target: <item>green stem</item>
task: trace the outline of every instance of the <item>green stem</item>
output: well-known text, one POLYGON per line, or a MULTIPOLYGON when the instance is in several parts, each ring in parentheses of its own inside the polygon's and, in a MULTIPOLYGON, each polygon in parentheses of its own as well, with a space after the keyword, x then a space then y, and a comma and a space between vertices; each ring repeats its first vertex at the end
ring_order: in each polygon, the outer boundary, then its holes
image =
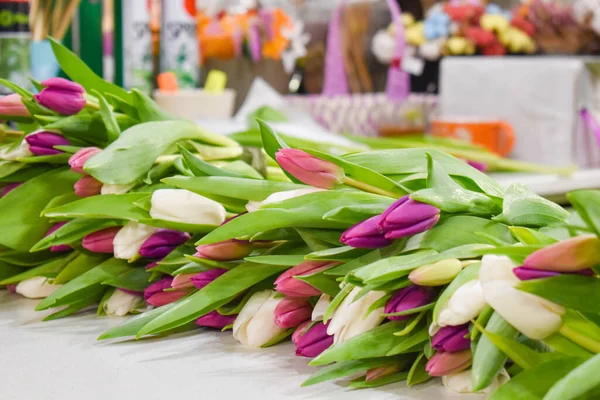
POLYGON ((412 332, 417 325, 427 313, 427 311, 423 311, 415 318, 411 321, 409 325, 408 325, 402 330, 393 334, 396 336, 404 336, 412 332))
POLYGON ((558 332, 573 342, 590 351, 594 353, 600 353, 600 342, 597 341, 577 331, 566 324, 563 324, 558 332))
POLYGON ((380 195, 397 199, 399 197, 395 194, 387 191, 370 185, 366 183, 356 180, 347 176, 345 176, 342 180, 343 183, 347 185, 358 189, 363 191, 372 193, 380 195))

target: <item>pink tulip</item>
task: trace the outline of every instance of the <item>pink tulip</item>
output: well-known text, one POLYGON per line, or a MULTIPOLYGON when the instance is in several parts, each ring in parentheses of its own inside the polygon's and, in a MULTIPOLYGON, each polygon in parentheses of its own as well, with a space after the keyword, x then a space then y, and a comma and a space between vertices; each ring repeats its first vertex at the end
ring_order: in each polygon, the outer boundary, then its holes
POLYGON ((113 242, 114 238, 121 228, 122 227, 112 227, 97 231, 89 234, 84 237, 82 241, 82 247, 89 251, 99 253, 112 254, 114 250, 113 242))
POLYGON ((195 257, 222 262, 239 260, 249 255, 254 250, 255 246, 248 241, 233 239, 217 243, 199 246, 196 249, 195 257))
POLYGON ((294 328, 306 321, 310 320, 312 312, 312 307, 307 298, 294 298, 286 297, 277 306, 274 311, 275 323, 278 326, 285 329, 294 328))
POLYGON ((74 186, 75 194, 78 196, 83 198, 98 195, 101 193, 101 189, 104 184, 91 176, 85 176, 77 181, 74 186))
POLYGON ((342 168, 328 161, 322 160, 307 153, 301 150, 288 148, 279 150, 276 154, 276 159, 281 168, 302 182, 315 187, 325 189, 330 189, 342 183, 342 180, 345 176, 342 168))
POLYGON ((291 297, 310 297, 320 295, 321 291, 315 288, 307 283, 295 278, 295 276, 300 276, 309 275, 323 271, 338 264, 334 262, 322 261, 306 261, 282 273, 275 281, 275 287, 277 291, 291 297))
POLYGON ((198 318, 195 323, 199 326, 213 328, 218 329, 222 329, 232 324, 236 320, 237 315, 221 315, 215 310, 207 314, 198 318))
POLYGON ((428 362, 426 366, 426 370, 430 376, 438 377, 442 376, 451 375, 466 369, 471 365, 472 359, 472 355, 470 349, 457 352, 448 352, 438 351, 428 362))
POLYGON ((185 291, 163 291, 166 289, 171 289, 171 285, 174 277, 166 277, 153 283, 144 290, 144 298, 149 305, 156 307, 160 307, 174 302, 185 296, 189 292, 185 291))
POLYGON ((72 170, 78 173, 82 174, 86 174, 83 168, 85 163, 88 159, 101 152, 102 150, 96 147, 86 147, 88 148, 83 148, 79 150, 74 154, 70 158, 68 162, 72 170))
POLYGON ((524 262, 525 267, 534 269, 559 272, 575 272, 592 268, 600 263, 600 239, 594 235, 582 235, 559 242, 537 251, 527 257, 524 262))
POLYGON ((15 93, 13 94, 7 95, 0 98, 0 115, 16 117, 25 117, 30 116, 30 113, 23 103, 20 95, 15 93))

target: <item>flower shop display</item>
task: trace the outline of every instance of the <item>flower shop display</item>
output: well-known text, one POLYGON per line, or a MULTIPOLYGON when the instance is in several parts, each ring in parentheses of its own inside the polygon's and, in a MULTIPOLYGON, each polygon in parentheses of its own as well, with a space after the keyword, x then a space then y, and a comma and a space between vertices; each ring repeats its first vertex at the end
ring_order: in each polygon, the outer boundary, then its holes
POLYGON ((600 191, 586 190, 570 193, 571 212, 517 184, 505 189, 482 171, 434 147, 356 151, 342 154, 323 144, 302 143, 275 133, 265 121, 259 120, 259 152, 244 147, 253 139, 252 132, 226 137, 206 131, 190 122, 173 119, 137 90, 129 92, 99 79, 67 49, 52 41, 56 56, 66 74, 74 79, 40 83, 41 96, 47 103, 11 82, 0 80, 20 96, 20 106, 14 97, 9 99, 2 117, 18 122, 16 129, 5 129, 0 155, 0 180, 4 185, 0 199, 0 284, 20 296, 41 299, 35 310, 54 310, 46 319, 59 319, 92 307, 100 315, 139 314, 100 335, 104 340, 193 331, 202 334, 209 330, 230 331, 239 344, 260 349, 291 339, 296 356, 311 358, 310 365, 320 368, 303 383, 304 387, 330 380, 349 379, 351 389, 371 388, 405 380, 409 388, 438 377, 447 388, 461 393, 482 392, 497 400, 526 396, 532 399, 594 398, 600 387, 598 369, 600 346, 600 279, 600 191))

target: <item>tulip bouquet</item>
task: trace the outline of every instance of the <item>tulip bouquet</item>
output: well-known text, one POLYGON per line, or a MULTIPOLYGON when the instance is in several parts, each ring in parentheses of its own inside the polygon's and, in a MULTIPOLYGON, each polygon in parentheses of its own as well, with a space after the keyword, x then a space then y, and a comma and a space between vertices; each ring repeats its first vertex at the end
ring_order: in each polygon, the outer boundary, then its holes
MULTIPOLYGON (((221 176, 179 176, 163 179, 163 183, 199 194, 231 197, 246 202, 247 210, 196 241, 196 253, 186 258, 200 264, 211 258, 217 268, 189 277, 190 281, 202 281, 201 289, 165 306, 148 311, 103 334, 100 339, 163 334, 202 326, 229 330, 238 341, 252 347, 268 347, 291 336, 298 356, 312 357, 311 365, 325 366, 307 380, 305 385, 361 374, 349 384, 354 388, 372 387, 406 380, 409 386, 440 376, 446 386, 460 392, 493 392, 496 399, 509 398, 522 389, 541 399, 546 392, 561 399, 573 381, 592 376, 600 347, 597 298, 598 280, 592 268, 600 264, 599 238, 591 233, 598 227, 598 192, 573 192, 571 200, 579 212, 575 215, 515 184, 506 191, 486 175, 459 160, 435 150, 410 149, 363 152, 339 157, 315 150, 291 148, 265 124, 261 123, 264 150, 279 164, 293 183, 283 191, 282 183, 221 176), (578 290, 585 291, 585 300, 579 299, 578 290)), ((586 393, 600 383, 595 377, 576 393, 586 393)), ((174 270, 175 280, 182 274, 174 270)))

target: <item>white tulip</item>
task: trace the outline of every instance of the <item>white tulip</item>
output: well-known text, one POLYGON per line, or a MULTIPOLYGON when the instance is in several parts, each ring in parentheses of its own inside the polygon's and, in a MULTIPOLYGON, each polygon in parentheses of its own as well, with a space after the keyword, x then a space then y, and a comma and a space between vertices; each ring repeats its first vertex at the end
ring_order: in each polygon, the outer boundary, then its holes
POLYGON ((276 325, 274 321, 274 313, 277 306, 283 298, 276 298, 277 292, 269 290, 265 290, 256 293, 248 300, 236 318, 233 325, 233 334, 234 338, 246 345, 253 347, 261 347, 284 332, 285 330, 276 325))
MULTIPOLYGON (((442 381, 445 387, 460 393, 474 393, 472 387, 472 371, 469 369, 453 375, 443 376, 442 381)), ((500 386, 511 379, 506 370, 502 369, 500 373, 489 386, 482 390, 475 393, 482 393, 487 394, 492 393, 500 386)))
POLYGON ((63 285, 56 285, 48 283, 48 278, 39 276, 24 280, 18 283, 16 287, 16 293, 20 294, 26 298, 37 299, 46 298, 60 288, 63 285))
POLYGON ((142 296, 132 294, 116 289, 111 295, 107 301, 103 305, 103 309, 107 315, 117 316, 121 317, 126 315, 130 312, 134 310, 144 302, 142 296))
POLYGON ((522 333, 532 339, 543 339, 558 331, 562 324, 562 315, 565 311, 563 307, 540 297, 519 290, 514 287, 520 282, 511 270, 517 266, 508 257, 502 256, 487 255, 483 257, 480 272, 480 277, 486 302, 508 322, 522 333))
POLYGON ((338 308, 334 312, 327 329, 327 333, 334 336, 334 343, 340 343, 346 340, 377 327, 384 319, 384 308, 382 307, 374 310, 367 315, 369 308, 377 301, 387 294, 381 291, 371 291, 366 295, 355 301, 356 297, 361 290, 359 287, 355 287, 342 302, 338 308))
POLYGON ((252 212, 258 210, 264 205, 276 203, 302 196, 304 195, 321 191, 323 191, 326 189, 315 188, 310 187, 306 188, 274 193, 270 195, 264 200, 260 202, 258 201, 249 201, 246 206, 247 212, 252 212))
POLYGON ((153 234, 160 228, 153 227, 135 222, 130 220, 123 228, 118 231, 113 240, 114 252, 114 257, 118 259, 123 259, 128 260, 133 259, 137 256, 142 244, 153 234))
POLYGON ((113 194, 124 194, 126 193, 136 185, 134 184, 125 185, 111 184, 103 184, 101 188, 101 193, 102 195, 113 194))
POLYGON ((0 159, 10 161, 14 161, 19 158, 23 158, 33 156, 33 153, 29 149, 28 143, 24 140, 22 140, 19 146, 11 150, 11 145, 6 146, 0 150, 0 159))
POLYGON ((184 223, 202 225, 210 225, 217 226, 223 223, 226 218, 226 213, 225 209, 220 203, 187 190, 179 189, 160 189, 152 193, 150 214, 152 218, 184 223))
POLYGON ((456 326, 464 324, 476 317, 482 312, 486 305, 483 294, 482 287, 479 281, 475 279, 464 284, 454 292, 448 301, 442 308, 437 319, 437 325, 441 327, 450 326, 456 326))
POLYGON ((319 299, 315 305, 311 316, 311 320, 314 321, 322 321, 325 313, 329 305, 331 300, 330 296, 326 294, 322 294, 319 299))

